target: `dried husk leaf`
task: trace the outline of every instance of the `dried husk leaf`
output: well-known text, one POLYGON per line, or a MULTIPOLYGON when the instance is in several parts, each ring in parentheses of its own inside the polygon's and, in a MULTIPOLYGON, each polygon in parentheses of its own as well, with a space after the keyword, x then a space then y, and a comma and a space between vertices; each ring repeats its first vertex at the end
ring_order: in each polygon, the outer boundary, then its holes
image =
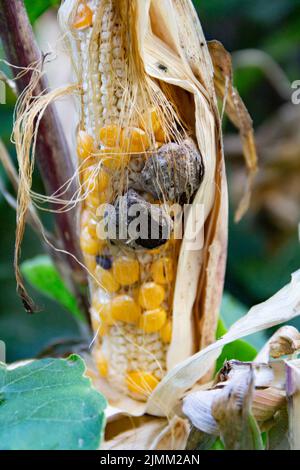
POLYGON ((211 450, 212 447, 217 437, 204 433, 193 426, 192 428, 189 435, 186 447, 186 450, 211 450))
POLYGON ((254 378, 254 383, 256 387, 267 387, 271 385, 274 378, 274 374, 271 365, 263 363, 251 362, 244 362, 233 360, 225 362, 223 367, 218 374, 215 379, 215 386, 221 386, 224 384, 226 387, 226 382, 232 380, 239 374, 243 373, 251 368, 253 370, 254 378))
POLYGON ((300 360, 286 361, 286 371, 287 375, 286 384, 286 390, 288 398, 288 405, 289 427, 289 437, 290 445, 292 450, 300 450, 300 360))
POLYGON ((274 387, 270 387, 265 389, 256 389, 254 392, 252 407, 253 414, 256 420, 260 422, 265 422, 272 418, 278 410, 282 409, 286 404, 286 396, 285 392, 274 387))
MULTIPOLYGON (((169 370, 196 352, 214 341, 218 315, 223 289, 223 284, 226 260, 228 207, 226 179, 222 147, 220 123, 213 81, 213 66, 199 20, 190 0, 142 0, 131 3, 131 7, 134 14, 133 19, 138 45, 137 49, 142 60, 146 77, 159 83, 166 95, 171 96, 174 107, 181 110, 186 119, 195 130, 198 146, 204 161, 205 171, 204 179, 193 201, 193 210, 200 204, 203 208, 203 220, 201 209, 192 211, 198 218, 200 223, 199 232, 204 236, 204 244, 192 249, 186 234, 191 232, 193 221, 190 215, 187 220, 186 229, 180 250, 173 306, 173 333, 166 364, 169 370)), ((111 404, 136 416, 142 415, 146 408, 145 404, 137 402, 111 389, 103 381, 99 381, 101 389, 109 399, 111 404)), ((75 0, 66 0, 61 8, 60 19, 70 43, 72 54, 76 61, 76 48, 68 25, 77 4, 75 0)), ((162 401, 160 405, 162 417, 166 415, 162 401)))
POLYGON ((273 364, 260 363, 256 362, 248 363, 243 363, 239 361, 228 361, 223 367, 216 378, 215 383, 216 383, 215 387, 226 386, 227 382, 233 380, 240 374, 244 373, 251 368, 253 372, 254 382, 254 388, 252 406, 252 412, 255 419, 260 422, 266 421, 272 418, 278 410, 285 406, 286 402, 286 396, 285 392, 279 384, 276 372, 276 368, 272 368, 273 364))
POLYGON ((234 125, 239 129, 242 142, 244 155, 248 172, 248 179, 244 195, 236 212, 235 219, 238 223, 249 207, 252 187, 254 178, 257 171, 257 157, 252 120, 241 98, 233 85, 233 77, 231 56, 219 41, 211 41, 207 44, 212 58, 214 69, 214 82, 217 95, 224 103, 226 113, 234 125))
POLYGON ((255 442, 251 420, 251 415, 252 401, 254 389, 254 374, 252 368, 249 367, 248 370, 243 370, 238 374, 222 389, 220 394, 215 399, 212 404, 212 415, 217 422, 221 438, 224 443, 226 449, 231 450, 251 450, 255 449, 255 442))
MULTIPOLYGON (((116 435, 113 439, 105 441, 101 446, 101 450, 184 450, 185 448, 190 428, 188 421, 178 417, 174 417, 169 423, 166 419, 149 418, 142 418, 144 422, 138 425, 135 418, 130 420, 131 425, 129 429, 116 435)), ((109 432, 110 424, 108 424, 106 432, 109 432)))
POLYGON ((106 438, 101 446, 101 450, 149 450, 154 440, 162 431, 166 426, 168 422, 164 419, 142 418, 132 418, 124 417, 112 423, 108 422, 106 428, 106 438))
MULTIPOLYGON (((201 431, 199 436, 201 445, 205 445, 209 440, 207 436, 220 436, 225 445, 226 449, 248 449, 261 448, 260 436, 252 408, 252 401, 255 388, 255 378, 254 369, 251 364, 245 363, 245 367, 240 367, 226 382, 222 382, 213 389, 189 394, 183 401, 183 413, 188 417, 195 428, 201 431)), ((197 434, 194 430, 194 440, 197 439, 197 434)), ((193 436, 190 436, 189 443, 190 444, 193 436)))
POLYGON ((293 354, 299 349, 300 342, 299 344, 300 335, 298 331, 295 327, 289 325, 285 325, 277 330, 267 342, 255 358, 255 362, 269 363, 272 358, 280 358, 281 356, 293 354))
MULTIPOLYGON (((214 341, 219 307, 223 290, 227 243, 227 220, 228 216, 226 180, 221 143, 221 135, 213 83, 213 68, 201 26, 190 1, 153 0, 152 2, 138 2, 140 20, 139 29, 140 48, 146 72, 152 77, 170 85, 174 85, 190 92, 195 100, 195 119, 197 142, 204 161, 205 171, 204 179, 192 205, 203 204, 206 234, 203 249, 201 246, 197 251, 189 249, 189 241, 184 237, 181 247, 173 306, 173 334, 168 356, 168 370, 189 356, 194 352, 214 341), (166 65, 168 70, 163 72, 157 66, 157 62, 166 65), (152 23, 150 28, 147 7, 148 5, 152 23), (192 313, 195 300, 194 316, 192 313), (215 192, 216 186, 221 190, 215 192), (194 329, 195 321, 198 328, 194 329)), ((190 231, 189 225, 193 223, 191 218, 187 223, 186 234, 190 231)))
POLYGON ((270 342, 270 356, 273 358, 279 358, 282 356, 295 354, 300 348, 300 335, 299 331, 295 328, 291 326, 287 326, 282 328, 280 332, 276 338, 272 338, 270 342))
POLYGON ((212 405, 215 399, 222 394, 222 389, 214 389, 212 390, 206 390, 188 394, 186 398, 183 401, 182 410, 185 416, 187 416, 194 427, 206 434, 218 436, 219 434, 219 430, 218 425, 212 414, 212 405))
POLYGON ((231 415, 227 408, 229 404, 224 396, 231 396, 239 392, 241 385, 245 384, 250 376, 253 378, 253 394, 251 391, 251 412, 256 420, 260 422, 264 422, 272 419, 278 410, 284 407, 286 403, 285 392, 272 386, 273 371, 271 367, 265 364, 245 363, 234 361, 226 363, 216 379, 215 384, 211 389, 189 393, 183 400, 182 412, 189 418, 194 427, 206 434, 218 436, 220 432, 218 424, 213 413, 214 404, 221 401, 226 410, 226 414, 231 415))
POLYGON ((224 345, 253 333, 276 325, 287 321, 299 315, 300 313, 300 270, 292 275, 292 281, 267 301, 250 309, 249 313, 236 322, 222 338, 177 366, 171 371, 167 375, 158 386, 155 390, 148 403, 147 412, 161 416, 160 402, 164 404, 164 410, 168 413, 172 413, 178 402, 185 392, 193 387, 207 372, 220 354, 224 345))
POLYGON ((271 423, 271 428, 268 433, 268 445, 267 450, 289 450, 290 448, 288 437, 288 416, 287 407, 284 407, 276 413, 271 423))

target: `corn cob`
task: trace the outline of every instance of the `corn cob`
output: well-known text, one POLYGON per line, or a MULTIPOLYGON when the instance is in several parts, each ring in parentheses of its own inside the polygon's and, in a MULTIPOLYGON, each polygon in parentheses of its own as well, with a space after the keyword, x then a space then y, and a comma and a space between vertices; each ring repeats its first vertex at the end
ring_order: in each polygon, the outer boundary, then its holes
MULTIPOLYGON (((167 240, 160 234, 159 241, 148 239, 145 245, 140 238, 124 240, 118 235, 104 239, 99 236, 99 224, 105 217, 98 215, 101 204, 109 203, 122 212, 121 199, 132 200, 142 199, 144 211, 156 201, 162 213, 166 202, 177 203, 192 202, 203 180, 205 171, 202 154, 199 150, 195 133, 195 126, 189 124, 187 114, 178 110, 178 96, 172 100, 170 87, 146 74, 137 44, 137 30, 134 24, 140 6, 136 1, 122 0, 67 0, 61 10, 62 22, 69 35, 78 77, 82 86, 82 109, 77 140, 77 150, 80 168, 80 180, 83 196, 80 230, 80 242, 86 265, 90 272, 91 315, 96 337, 94 354, 99 373, 116 391, 140 401, 146 401, 173 363, 168 358, 174 333, 173 311, 176 307, 178 276, 178 262, 182 257, 182 242, 171 238, 167 240)), ((182 360, 197 349, 192 332, 193 321, 190 310, 185 321, 189 324, 190 339, 183 348, 182 360)), ((195 278, 190 281, 191 290, 187 310, 195 298, 201 261, 197 254, 198 268, 189 268, 195 278)), ((161 74, 168 70, 167 65, 159 63, 158 68, 161 74)), ((130 222, 128 214, 123 213, 125 224, 130 222)), ((106 211, 106 218, 110 223, 113 219, 106 211)), ((210 173, 214 179, 214 164, 210 173)), ((208 215, 212 204, 206 210, 208 215)))

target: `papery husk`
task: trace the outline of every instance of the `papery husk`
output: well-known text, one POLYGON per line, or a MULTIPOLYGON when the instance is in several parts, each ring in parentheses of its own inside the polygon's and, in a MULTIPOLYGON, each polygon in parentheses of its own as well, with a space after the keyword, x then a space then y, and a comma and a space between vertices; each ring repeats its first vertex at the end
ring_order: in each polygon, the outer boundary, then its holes
MULTIPOLYGON (((158 432, 159 426, 162 417, 160 403, 164 403, 164 411, 168 412, 168 417, 182 415, 182 398, 187 396, 190 389, 195 390, 195 395, 202 389, 201 393, 207 394, 203 404, 208 406, 202 410, 201 415, 207 417, 205 431, 213 435, 217 435, 218 431, 215 420, 211 416, 210 408, 212 403, 213 395, 220 393, 220 389, 209 390, 214 383, 207 384, 207 388, 199 387, 199 381, 210 368, 221 352, 223 346, 237 339, 292 319, 300 314, 300 270, 293 274, 291 283, 286 286, 267 301, 251 309, 249 313, 235 323, 224 337, 197 354, 180 364, 164 378, 151 397, 147 405, 149 413, 158 416, 152 423, 157 422, 156 432, 158 432)), ((272 371, 267 365, 268 361, 263 361, 263 372, 255 375, 257 382, 262 389, 254 392, 252 409, 254 417, 261 423, 266 423, 279 412, 285 409, 285 397, 284 388, 285 378, 282 372, 284 368, 283 361, 276 361, 272 363, 272 371)), ((123 415, 116 409, 111 411, 109 421, 110 423, 115 415, 115 426, 117 430, 123 415)), ((117 446, 123 442, 121 436, 116 436, 118 442, 110 443, 117 446)), ((195 419, 196 415, 191 408, 191 415, 195 419)), ((126 441, 127 448, 131 448, 130 442, 126 441)), ((243 369, 249 365, 240 363, 243 369)), ((260 367, 256 361, 253 368, 260 367)), ((147 431, 143 439, 148 439, 147 431)), ((142 446, 142 437, 138 444, 142 446)), ((148 441, 143 443, 146 447, 148 441)))
POLYGON ((300 350, 300 333, 296 328, 289 326, 281 328, 282 330, 276 339, 273 338, 270 343, 270 354, 272 358, 278 358, 282 356, 288 355, 292 355, 296 353, 300 350))
POLYGON ((147 412, 161 416, 161 409, 160 404, 163 403, 165 412, 171 414, 186 391, 190 389, 204 376, 214 363, 220 354, 225 345, 235 340, 287 321, 300 315, 300 270, 293 274, 291 282, 268 300, 250 309, 249 313, 236 322, 222 338, 177 366, 167 374, 151 396, 147 406, 147 412))
MULTIPOLYGON (((186 419, 175 417, 169 422, 165 419, 149 417, 127 419, 127 425, 129 429, 120 432, 120 423, 122 427, 122 421, 115 424, 119 432, 111 439, 105 441, 101 446, 101 450, 184 450, 186 445, 190 429, 190 425, 186 419)), ((106 429, 106 434, 110 435, 113 423, 108 423, 106 429)))
POLYGON ((299 348, 300 344, 299 345, 300 334, 298 330, 294 327, 289 325, 285 325, 277 330, 271 337, 264 346, 255 358, 255 362, 261 362, 268 363, 273 358, 279 358, 285 355, 291 355, 297 352, 299 348))
POLYGON ((272 418, 278 410, 282 409, 286 404, 286 396, 285 392, 274 387, 270 387, 265 389, 257 389, 254 393, 252 406, 253 414, 257 421, 262 422, 262 423, 272 418))
POLYGON ((220 42, 216 41, 211 41, 207 44, 212 58, 214 69, 214 82, 217 95, 223 102, 224 110, 231 121, 239 130, 243 149, 244 156, 248 173, 248 177, 243 196, 236 211, 235 218, 236 222, 240 221, 248 209, 250 204, 251 193, 254 180, 258 167, 258 161, 252 120, 243 102, 233 84, 233 73, 231 56, 220 42))
POLYGON ((273 363, 243 362, 233 360, 226 362, 216 378, 214 388, 226 387, 228 382, 233 380, 240 375, 250 370, 253 372, 254 386, 252 404, 252 412, 255 419, 260 422, 264 422, 271 419, 279 409, 283 408, 286 404, 286 395, 283 387, 281 381, 278 380, 277 370, 273 363))
POLYGON ((288 406, 289 428, 289 437, 290 445, 292 450, 300 450, 300 361, 298 358, 297 360, 287 361, 286 364, 286 390, 288 398, 288 406))
MULTIPOLYGON (((191 230, 193 221, 190 215, 187 220, 185 232, 180 249, 173 305, 173 327, 172 340, 167 357, 167 370, 171 371, 176 365, 215 340, 218 315, 222 296, 226 260, 228 207, 227 187, 223 154, 221 130, 213 79, 214 70, 203 32, 199 20, 190 0, 141 0, 130 3, 135 24, 138 49, 147 78, 158 81, 166 94, 172 96, 174 107, 180 110, 188 122, 194 127, 198 146, 204 162, 205 172, 203 181, 193 201, 193 209, 201 204, 204 212, 195 211, 201 223, 200 232, 204 239, 204 244, 199 245, 196 249, 190 249, 190 242, 186 236, 191 230), (165 69, 158 67, 162 63, 165 69)), ((135 416, 140 416, 145 412, 147 405, 131 399, 115 391, 99 380, 99 386, 112 405, 135 416)), ((60 18, 69 40, 72 55, 76 57, 74 39, 68 31, 68 19, 77 3, 73 0, 66 0, 61 8, 60 18)), ((160 415, 165 416, 164 403, 160 403, 160 415)))
MULTIPOLYGON (((213 414, 213 409, 214 403, 224 396, 224 389, 232 390, 233 392, 241 386, 243 382, 247 382, 248 375, 253 377, 253 385, 251 393, 251 411, 255 419, 261 423, 270 420, 278 410, 282 409, 286 404, 286 396, 285 391, 280 388, 276 388, 276 380, 273 384, 274 375, 271 366, 265 364, 247 363, 243 363, 236 361, 231 361, 225 364, 212 387, 208 386, 207 390, 200 390, 189 393, 183 400, 183 412, 197 429, 209 435, 218 435, 219 431, 218 426, 213 414)), ((225 399, 223 406, 227 407, 225 399)))
POLYGON ((198 438, 200 446, 205 446, 210 443, 209 436, 214 437, 219 435, 227 450, 243 450, 262 449, 262 443, 259 429, 252 410, 253 396, 255 389, 255 378, 254 369, 250 363, 241 364, 241 366, 226 381, 216 385, 214 389, 189 394, 183 401, 183 412, 190 420, 194 427, 193 435, 189 440, 190 445, 192 437, 196 443, 198 438), (200 431, 197 437, 196 429, 200 431))
MULTIPOLYGON (((201 26, 190 1, 153 0, 145 2, 138 2, 138 27, 141 53, 146 71, 150 76, 169 84, 178 86, 194 95, 197 143, 204 161, 205 171, 204 179, 193 202, 194 207, 198 204, 203 204, 204 208, 205 231, 204 246, 195 252, 188 249, 189 242, 184 238, 181 245, 173 307, 173 334, 168 356, 168 370, 172 369, 177 363, 187 358, 193 353, 214 341, 220 303, 222 297, 227 245, 227 227, 228 213, 226 180, 221 140, 221 133, 213 80, 213 67, 201 26), (167 64, 168 68, 167 74, 156 67, 157 63, 167 64), (152 32, 149 23, 149 11, 152 22, 152 32)), ((186 232, 189 231, 191 220, 187 222, 186 232)))

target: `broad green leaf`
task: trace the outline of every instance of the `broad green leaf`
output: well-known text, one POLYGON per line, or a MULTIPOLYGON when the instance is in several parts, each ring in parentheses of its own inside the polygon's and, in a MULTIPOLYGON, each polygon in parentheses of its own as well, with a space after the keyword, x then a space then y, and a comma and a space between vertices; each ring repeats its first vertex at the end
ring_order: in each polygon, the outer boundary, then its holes
MULTIPOLYGON (((244 305, 227 292, 225 292, 223 296, 222 304, 221 309, 221 317, 223 321, 226 330, 230 328, 233 324, 247 313, 248 307, 244 305)), ((259 349, 263 347, 267 339, 266 333, 262 331, 249 336, 246 341, 254 347, 254 348, 259 349)))
POLYGON ((217 438, 214 444, 211 448, 211 450, 215 450, 220 451, 225 450, 224 445, 221 440, 220 438, 217 438))
POLYGON ((70 291, 66 287, 61 277, 50 258, 46 255, 42 255, 30 260, 25 261, 21 266, 22 274, 29 283, 40 292, 52 299, 57 301, 79 319, 84 321, 84 317, 78 307, 76 299, 70 291))
POLYGON ((99 448, 104 426, 104 410, 106 406, 106 402, 102 395, 93 388, 89 379, 83 376, 85 369, 85 364, 79 356, 73 355, 66 359, 47 359, 35 361, 27 365, 10 370, 3 364, 0 364, 0 450, 95 450, 99 448))
POLYGON ((25 0, 25 4, 30 20, 32 23, 48 9, 51 7, 58 6, 60 5, 60 0, 25 0))
POLYGON ((256 357, 257 353, 256 349, 244 340, 237 340, 228 345, 224 346, 222 353, 219 357, 217 361, 216 367, 216 371, 219 371, 222 367, 225 361, 228 361, 233 359, 238 360, 244 362, 252 361, 256 357))
MULTIPOLYGON (((242 340, 237 340, 224 346, 223 350, 217 361, 216 366, 216 372, 221 369, 225 361, 235 359, 244 362, 252 361, 257 355, 257 351, 251 344, 246 341, 242 340)), ((227 329, 222 318, 219 318, 218 326, 217 331, 217 339, 218 339, 225 335, 227 331, 227 329)))
POLYGON ((260 429, 252 413, 250 413, 248 419, 248 424, 250 428, 253 442, 253 450, 263 450, 266 448, 265 447, 260 429))

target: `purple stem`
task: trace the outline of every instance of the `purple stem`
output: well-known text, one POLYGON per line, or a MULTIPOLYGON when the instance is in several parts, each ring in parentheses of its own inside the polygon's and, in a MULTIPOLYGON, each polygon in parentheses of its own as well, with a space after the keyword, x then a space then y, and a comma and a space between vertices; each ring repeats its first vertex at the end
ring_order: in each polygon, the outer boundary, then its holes
MULTIPOLYGON (((45 188, 47 194, 50 195, 59 189, 74 173, 74 168, 67 143, 55 107, 50 104, 43 116, 39 128, 36 159, 45 188)), ((30 65, 42 60, 43 56, 37 45, 34 34, 27 15, 23 0, 0 0, 0 34, 7 60, 13 65, 26 68, 30 65)), ((61 247, 74 255, 81 261, 81 256, 76 229, 74 209, 67 212, 55 214, 56 228, 61 247)), ((84 305, 86 311, 86 302, 81 292, 86 279, 85 272, 71 256, 64 256, 64 260, 69 266, 72 279, 73 289, 77 296, 84 305)), ((29 71, 16 81, 19 94, 28 86, 33 73, 29 71)), ((43 76, 34 92, 37 96, 49 87, 47 79, 43 76)), ((73 195, 76 189, 75 183, 64 196, 68 199, 73 195)), ((21 71, 12 67, 12 73, 16 76, 21 71)))

